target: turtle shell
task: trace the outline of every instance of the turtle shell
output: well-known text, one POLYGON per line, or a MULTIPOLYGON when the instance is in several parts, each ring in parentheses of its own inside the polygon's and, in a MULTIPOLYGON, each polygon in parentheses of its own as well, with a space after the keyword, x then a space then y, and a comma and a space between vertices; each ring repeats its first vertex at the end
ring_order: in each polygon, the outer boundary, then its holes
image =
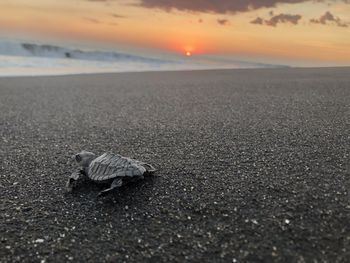
POLYGON ((139 161, 124 157, 117 154, 106 153, 93 160, 89 166, 88 171, 88 176, 91 180, 98 181, 104 181, 118 177, 140 177, 148 170, 142 165, 148 165, 139 161))

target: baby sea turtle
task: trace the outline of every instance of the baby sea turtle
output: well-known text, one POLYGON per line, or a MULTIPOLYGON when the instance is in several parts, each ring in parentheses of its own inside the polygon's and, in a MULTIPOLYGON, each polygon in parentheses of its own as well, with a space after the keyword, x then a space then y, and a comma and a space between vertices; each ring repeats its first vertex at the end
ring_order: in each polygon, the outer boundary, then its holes
POLYGON ((72 191, 74 182, 84 176, 93 181, 99 183, 105 183, 110 184, 110 187, 100 192, 99 196, 107 194, 112 190, 123 185, 123 183, 140 180, 144 178, 144 175, 148 175, 153 174, 156 170, 152 165, 136 160, 121 156, 121 155, 109 153, 105 153, 97 157, 93 152, 83 151, 72 156, 79 166, 79 169, 71 174, 66 185, 67 191, 72 191))

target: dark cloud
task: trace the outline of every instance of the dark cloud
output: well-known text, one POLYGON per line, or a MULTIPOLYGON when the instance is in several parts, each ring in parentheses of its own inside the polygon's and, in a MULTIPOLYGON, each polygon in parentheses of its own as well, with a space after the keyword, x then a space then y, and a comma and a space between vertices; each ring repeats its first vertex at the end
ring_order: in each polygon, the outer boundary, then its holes
MULTIPOLYGON (((198 12, 213 13, 219 13, 223 14, 230 13, 245 12, 254 10, 262 8, 273 8, 280 4, 295 4, 307 2, 325 2, 330 4, 337 2, 342 2, 350 5, 350 0, 214 0, 148 0, 132 0, 135 2, 130 4, 147 8, 155 8, 164 10, 169 12, 175 9, 182 11, 198 12)), ((104 2, 104 3, 121 1, 119 0, 84 0, 91 2, 104 2)), ((271 16, 274 15, 272 11, 271 16)))
POLYGON ((175 9, 183 11, 203 12, 212 13, 230 13, 243 12, 257 9, 262 8, 269 8, 274 7, 279 4, 285 4, 283 3, 293 4, 313 1, 315 0, 215 0, 217 1, 209 0, 141 0, 139 5, 148 8, 157 8, 162 9, 168 11, 175 9))
POLYGON ((262 18, 258 17, 257 18, 250 22, 250 23, 255 24, 263 25, 264 24, 264 20, 262 18))
POLYGON ((229 20, 225 19, 217 19, 217 23, 221 25, 229 25, 229 20))
POLYGON ((273 16, 269 19, 266 20, 259 17, 258 17, 249 23, 255 24, 272 26, 274 27, 281 23, 290 23, 296 25, 302 17, 301 15, 282 14, 281 14, 273 16))
POLYGON ((335 17, 333 14, 328 11, 326 13, 319 18, 317 19, 311 19, 310 22, 313 23, 321 24, 326 25, 330 23, 331 23, 337 26, 342 27, 348 27, 350 24, 350 23, 343 22, 339 17, 335 17))
POLYGON ((275 26, 280 23, 290 23, 295 25, 298 24, 299 20, 302 18, 301 15, 300 15, 280 14, 275 16, 274 16, 270 19, 265 21, 265 24, 271 26, 275 26))

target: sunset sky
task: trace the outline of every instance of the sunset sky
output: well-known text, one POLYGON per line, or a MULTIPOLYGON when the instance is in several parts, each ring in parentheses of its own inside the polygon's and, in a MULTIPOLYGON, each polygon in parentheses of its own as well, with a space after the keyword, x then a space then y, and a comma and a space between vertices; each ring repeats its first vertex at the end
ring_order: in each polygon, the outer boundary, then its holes
POLYGON ((104 46, 130 48, 182 54, 189 52, 196 56, 205 55, 261 61, 308 65, 350 65, 350 0, 215 0, 59 0, 0 0, 0 36, 5 38, 18 37, 43 40, 47 39, 71 42, 87 43, 104 46))

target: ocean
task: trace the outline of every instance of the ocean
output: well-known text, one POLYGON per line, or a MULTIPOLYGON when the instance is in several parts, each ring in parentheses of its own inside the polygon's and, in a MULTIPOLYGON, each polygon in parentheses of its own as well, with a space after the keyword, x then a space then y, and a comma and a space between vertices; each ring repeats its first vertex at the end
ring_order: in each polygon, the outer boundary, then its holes
POLYGON ((129 54, 116 51, 104 50, 96 50, 81 48, 72 48, 52 45, 32 43, 0 41, 0 76, 28 76, 51 75, 83 74, 94 73, 127 72, 154 71, 194 70, 207 69, 249 68, 274 67, 271 65, 239 61, 225 60, 206 58, 198 56, 190 57, 173 57, 161 58, 148 55, 129 54))

